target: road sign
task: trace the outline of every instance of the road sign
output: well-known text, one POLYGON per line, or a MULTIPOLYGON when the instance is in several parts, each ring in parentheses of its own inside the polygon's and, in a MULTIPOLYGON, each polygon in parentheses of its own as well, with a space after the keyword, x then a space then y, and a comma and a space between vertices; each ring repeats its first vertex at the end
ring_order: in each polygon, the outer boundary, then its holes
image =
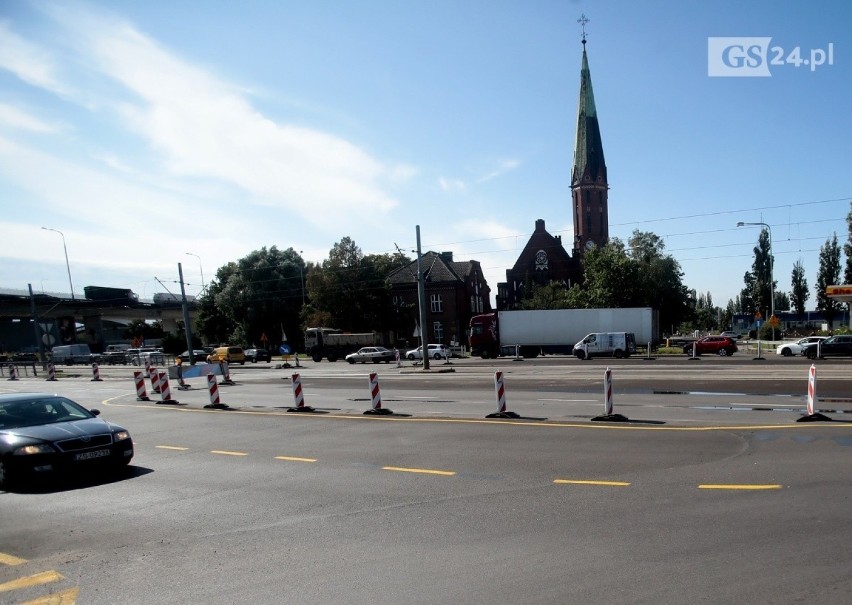
POLYGON ((268 338, 264 332, 261 336, 260 339, 261 342, 266 343, 268 342, 268 338))
POLYGON ((777 327, 780 325, 780 321, 776 315, 772 315, 767 322, 768 325, 772 327, 777 327))
POLYGON ((759 311, 755 314, 754 319, 758 322, 760 322, 763 318, 763 317, 760 311, 759 311))

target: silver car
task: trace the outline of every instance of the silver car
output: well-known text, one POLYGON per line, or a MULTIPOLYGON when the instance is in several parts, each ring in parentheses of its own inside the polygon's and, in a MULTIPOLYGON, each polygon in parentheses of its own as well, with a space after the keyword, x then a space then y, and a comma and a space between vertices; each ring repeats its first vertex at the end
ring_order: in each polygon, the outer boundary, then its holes
POLYGON ((804 345, 814 343, 825 340, 828 337, 818 336, 808 336, 810 337, 805 337, 795 342, 782 343, 776 347, 776 354, 783 356, 798 356, 803 354, 804 345))

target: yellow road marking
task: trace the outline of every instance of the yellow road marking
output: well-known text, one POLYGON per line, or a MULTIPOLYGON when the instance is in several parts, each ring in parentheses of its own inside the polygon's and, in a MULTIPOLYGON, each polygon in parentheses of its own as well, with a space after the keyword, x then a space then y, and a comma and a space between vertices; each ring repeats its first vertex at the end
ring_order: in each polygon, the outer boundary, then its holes
MULTIPOLYGON (((767 430, 803 430, 812 429, 813 425, 806 423, 766 425, 718 425, 696 426, 628 426, 592 423, 586 424, 577 423, 540 421, 535 422, 460 418, 407 418, 366 415, 326 414, 322 415, 304 414, 288 414, 280 412, 268 412, 253 410, 241 410, 235 409, 230 411, 228 415, 245 415, 285 417, 291 419, 374 421, 389 422, 469 424, 487 424, 505 426, 537 427, 546 429, 559 428, 569 428, 601 430, 680 432, 744 431, 767 430)), ((166 407, 154 405, 124 404, 110 402, 132 395, 128 393, 102 401, 103 405, 151 410, 156 409, 164 412, 185 413, 222 414, 218 411, 203 409, 166 407)), ((820 424, 820 429, 830 429, 849 430, 849 425, 844 423, 820 424)))
POLYGON ((453 471, 434 470, 428 469, 406 468, 400 467, 386 466, 381 469, 386 470, 392 471, 413 473, 428 474, 440 475, 447 476, 453 476, 457 473, 453 471))
POLYGON ((11 566, 20 565, 27 562, 27 560, 20 558, 7 554, 0 552, 0 563, 11 566))
POLYGON ((626 487, 632 484, 628 482, 606 481, 586 480, 573 480, 557 479, 552 482, 558 484, 592 485, 603 486, 613 486, 626 487))
POLYGON ((772 490, 781 489, 783 486, 779 484, 702 484, 697 487, 700 489, 731 490, 772 490))
POLYGON ((22 603, 21 605, 75 605, 79 592, 79 588, 76 587, 46 596, 22 603))
POLYGON ((37 574, 21 578, 0 584, 0 592, 5 592, 59 581, 65 579, 62 575, 55 571, 48 571, 37 574))
POLYGON ((318 459, 310 458, 295 457, 287 456, 276 456, 275 459, 280 460, 290 461, 305 462, 316 462, 318 459))
POLYGON ((190 449, 187 447, 170 446, 164 445, 159 445, 154 448, 163 449, 181 451, 187 451, 190 449))
POLYGON ((248 453, 242 452, 228 451, 218 450, 214 450, 209 453, 216 454, 234 456, 248 456, 248 453))

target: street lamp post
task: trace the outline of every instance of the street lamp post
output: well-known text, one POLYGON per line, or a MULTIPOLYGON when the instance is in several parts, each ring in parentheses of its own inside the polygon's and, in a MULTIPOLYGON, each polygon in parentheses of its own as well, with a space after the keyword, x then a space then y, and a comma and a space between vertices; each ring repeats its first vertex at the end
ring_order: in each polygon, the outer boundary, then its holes
MULTIPOLYGON (((766 228, 769 238, 769 253, 770 275, 770 319, 774 317, 774 261, 772 247, 772 237, 770 225, 764 222, 738 222, 736 227, 753 226, 761 226, 766 228)), ((774 331, 774 325, 772 325, 773 342, 775 338, 774 331)))
POLYGON ((71 298, 73 302, 75 299, 73 285, 71 278, 70 266, 68 258, 67 248, 63 232, 59 230, 45 227, 41 227, 41 229, 59 233, 62 238, 67 270, 68 274, 69 281, 69 285, 71 289, 71 298))
MULTIPOLYGON (((300 280, 302 295, 302 299, 303 307, 305 304, 305 292, 304 279, 302 263, 303 263, 303 259, 299 258, 302 262, 299 263, 300 276, 300 280)), ((300 258, 303 253, 303 250, 299 250, 300 258)))
POLYGON ((198 260, 200 269, 202 284, 202 288, 201 292, 204 293, 203 292, 206 288, 203 272, 203 268, 200 256, 196 254, 192 253, 186 252, 186 255, 190 255, 196 257, 198 260))

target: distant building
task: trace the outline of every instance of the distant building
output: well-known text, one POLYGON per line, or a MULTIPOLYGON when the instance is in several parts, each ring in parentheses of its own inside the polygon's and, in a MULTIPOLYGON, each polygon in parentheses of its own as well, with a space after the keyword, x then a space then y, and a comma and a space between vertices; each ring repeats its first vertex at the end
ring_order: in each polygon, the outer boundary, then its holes
POLYGON ((560 236, 553 236, 545 230, 545 221, 539 218, 535 223, 535 230, 512 268, 506 271, 506 282, 499 283, 496 301, 498 310, 516 308, 532 286, 554 283, 569 287, 583 282, 581 258, 586 250, 604 246, 609 241, 608 200, 608 186, 607 173, 586 50, 585 35, 582 40, 583 47, 575 147, 572 174, 572 212, 574 235, 570 255, 566 250, 560 236))
MULTIPOLYGON (((479 262, 474 260, 454 262, 452 252, 429 252, 422 254, 421 265, 424 273, 426 301, 426 338, 429 343, 466 344, 466 330, 473 315, 490 312, 490 289, 485 279, 479 262)), ((392 300, 395 307, 411 309, 410 331, 403 337, 412 338, 419 321, 418 309, 417 262, 412 263, 391 273, 388 278, 391 288, 392 300)))

